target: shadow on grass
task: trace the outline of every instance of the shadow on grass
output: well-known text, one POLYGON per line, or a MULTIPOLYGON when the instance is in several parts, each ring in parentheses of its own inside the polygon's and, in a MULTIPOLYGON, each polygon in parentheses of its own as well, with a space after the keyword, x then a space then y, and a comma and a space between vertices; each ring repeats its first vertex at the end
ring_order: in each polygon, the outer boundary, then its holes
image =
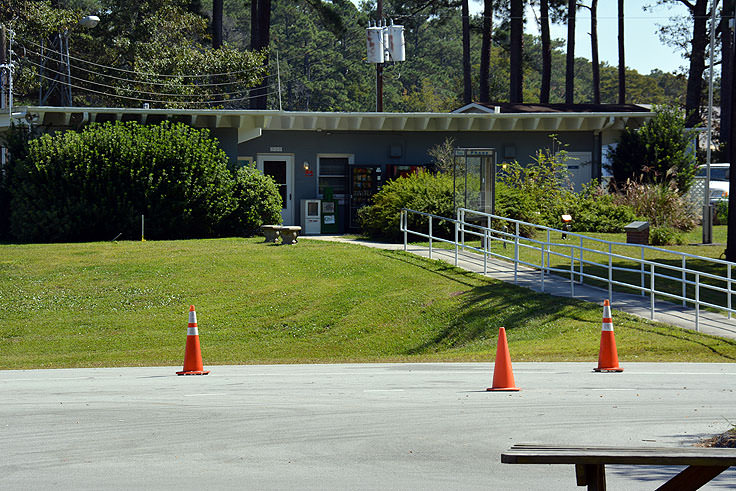
MULTIPOLYGON (((538 320, 539 327, 559 326, 559 320, 566 323, 575 322, 582 324, 600 322, 600 305, 580 300, 553 296, 532 291, 526 288, 491 279, 453 266, 440 260, 431 260, 400 251, 381 251, 384 257, 411 265, 463 285, 467 290, 460 292, 460 303, 457 308, 457 315, 431 339, 406 351, 408 355, 424 354, 429 352, 462 347, 475 342, 489 340, 495 343, 499 327, 504 326, 508 332, 520 329, 527 329, 538 320)), ((689 331, 665 326, 642 327, 629 323, 627 328, 656 337, 669 338, 698 345, 727 360, 736 360, 734 356, 726 353, 707 342, 708 337, 689 331)), ((539 330, 535 333, 538 338, 558 335, 559 328, 539 330)), ((736 340, 713 338, 717 343, 736 348, 736 340)))

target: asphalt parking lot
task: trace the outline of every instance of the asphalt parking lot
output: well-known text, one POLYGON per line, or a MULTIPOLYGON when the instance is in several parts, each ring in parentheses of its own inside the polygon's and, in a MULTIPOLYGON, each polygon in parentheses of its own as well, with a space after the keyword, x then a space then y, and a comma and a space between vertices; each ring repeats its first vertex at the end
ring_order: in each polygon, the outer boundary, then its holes
MULTIPOLYGON (((515 363, 513 367, 518 393, 484 391, 491 384, 493 367, 490 363, 205 366, 213 372, 209 376, 176 377, 177 367, 0 371, 0 449, 0 489, 365 489, 577 489, 573 466, 513 465, 500 463, 500 453, 516 442, 580 445, 686 446, 730 428, 736 421, 736 364, 628 363, 621 374, 592 373, 595 363, 515 363)), ((612 466, 607 469, 609 489, 654 489, 677 471, 673 468, 612 466)), ((728 470, 710 484, 711 490, 736 487, 736 471, 728 470)))

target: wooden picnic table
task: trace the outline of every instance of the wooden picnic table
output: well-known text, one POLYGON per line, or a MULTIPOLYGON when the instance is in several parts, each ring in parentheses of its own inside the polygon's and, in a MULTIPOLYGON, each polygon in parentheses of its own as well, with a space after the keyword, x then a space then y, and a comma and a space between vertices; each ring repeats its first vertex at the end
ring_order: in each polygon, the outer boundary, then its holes
POLYGON ((606 490, 605 471, 605 464, 640 465, 665 465, 688 466, 657 490, 695 490, 707 483, 729 467, 736 464, 736 449, 728 448, 682 447, 673 448, 647 447, 568 446, 529 444, 519 444, 513 446, 501 455, 501 463, 518 464, 575 464, 577 482, 578 486, 588 486, 588 490, 601 491, 606 490))

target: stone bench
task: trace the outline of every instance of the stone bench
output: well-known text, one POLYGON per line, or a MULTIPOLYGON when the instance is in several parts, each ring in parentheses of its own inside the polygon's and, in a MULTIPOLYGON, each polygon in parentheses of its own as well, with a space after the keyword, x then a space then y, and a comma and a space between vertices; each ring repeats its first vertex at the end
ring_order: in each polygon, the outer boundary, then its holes
POLYGON ((280 236, 283 244, 290 245, 298 242, 297 237, 301 230, 300 226, 267 225, 262 225, 260 230, 264 233, 266 243, 277 243, 280 236))
POLYGON ((301 226, 281 226, 279 230, 282 242, 282 244, 288 245, 293 244, 298 242, 297 237, 301 230, 301 226))
POLYGON ((279 225, 263 225, 260 227, 265 237, 265 242, 270 243, 274 243, 278 242, 281 226, 279 225))

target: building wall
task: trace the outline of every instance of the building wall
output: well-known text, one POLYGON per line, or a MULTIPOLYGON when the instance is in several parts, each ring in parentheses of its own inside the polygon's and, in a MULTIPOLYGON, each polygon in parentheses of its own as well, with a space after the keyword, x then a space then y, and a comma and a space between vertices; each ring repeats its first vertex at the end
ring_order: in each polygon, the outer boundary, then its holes
MULTIPOLYGON (((524 165, 530 163, 538 150, 552 147, 552 140, 548 134, 541 132, 413 132, 391 133, 382 132, 294 131, 263 131, 263 136, 237 144, 237 154, 233 155, 232 134, 215 134, 232 160, 255 162, 259 155, 283 155, 293 157, 294 171, 292 195, 294 208, 292 223, 300 224, 299 202, 303 199, 323 198, 318 191, 319 179, 318 156, 326 154, 333 155, 353 155, 352 166, 381 166, 385 177, 387 165, 428 165, 433 162, 428 152, 433 146, 441 144, 448 137, 454 139, 454 147, 479 147, 496 149, 499 162, 517 160, 524 165), (309 164, 310 170, 305 170, 305 163, 309 164)), ((592 132, 564 132, 556 135, 569 152, 586 152, 599 159, 601 151, 595 152, 596 143, 600 144, 592 132)), ((347 196, 337 196, 344 221, 347 219, 347 196)), ((347 229, 341 224, 341 231, 347 229)))

